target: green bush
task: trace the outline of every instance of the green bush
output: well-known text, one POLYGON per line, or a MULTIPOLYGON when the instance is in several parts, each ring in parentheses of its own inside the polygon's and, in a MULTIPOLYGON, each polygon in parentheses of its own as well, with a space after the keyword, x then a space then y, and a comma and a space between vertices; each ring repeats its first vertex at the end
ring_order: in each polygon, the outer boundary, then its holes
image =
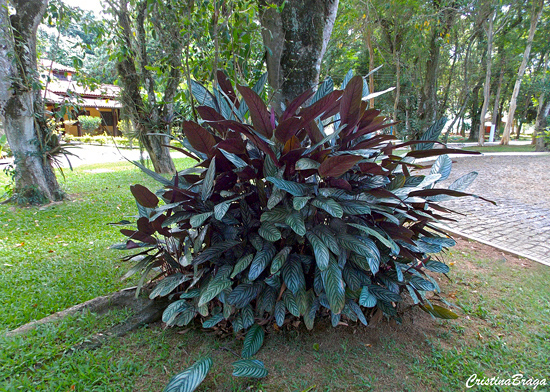
POLYGON ((269 111, 259 95, 261 82, 253 89, 239 86, 240 99, 227 80, 219 81, 224 93, 212 94, 197 83, 193 85, 194 94, 205 104, 197 109, 205 123, 182 122, 184 153, 197 159, 197 166, 182 171, 170 181, 140 166, 165 186, 155 193, 140 185, 130 187, 140 212, 136 230, 121 230, 129 239, 115 248, 140 250, 124 259, 136 262, 127 275, 142 272, 142 283, 153 269, 157 284, 149 298, 169 296, 172 301, 162 316, 167 325, 186 325, 198 317, 206 329, 222 323, 237 332, 272 318, 280 327, 298 318, 311 330, 317 317, 330 317, 333 327, 343 321, 368 323, 368 319, 379 312, 399 320, 402 303, 407 295, 415 305, 437 317, 452 318, 458 317, 446 307, 437 283, 426 271, 448 273, 449 267, 432 256, 456 243, 433 225, 442 209, 436 202, 452 196, 465 196, 464 188, 472 182, 477 172, 458 179, 448 190, 433 187, 450 175, 451 163, 446 153, 466 153, 460 150, 432 149, 427 141, 392 144, 393 136, 378 133, 389 125, 377 109, 367 109, 363 100, 363 79, 357 75, 347 82, 343 90, 334 90, 329 79, 315 93, 308 91, 291 103, 281 115, 269 111), (414 163, 415 158, 439 156, 429 175, 414 175, 414 170, 423 167, 414 163), (417 149, 402 157, 392 154, 395 149, 416 143, 417 149))
POLYGON ((85 132, 92 133, 98 129, 101 124, 102 121, 100 117, 86 116, 80 116, 79 115, 78 120, 80 123, 81 127, 85 132))

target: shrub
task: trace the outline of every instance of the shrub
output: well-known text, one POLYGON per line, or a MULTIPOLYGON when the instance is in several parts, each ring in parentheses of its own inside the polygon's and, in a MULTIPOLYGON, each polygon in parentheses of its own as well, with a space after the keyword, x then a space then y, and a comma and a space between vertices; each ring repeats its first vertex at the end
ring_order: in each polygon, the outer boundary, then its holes
POLYGON ((315 94, 309 90, 289 104, 281 115, 269 110, 259 95, 261 82, 253 88, 238 86, 241 99, 221 72, 218 77, 221 90, 214 95, 198 84, 193 85, 194 94, 203 105, 197 109, 203 121, 202 126, 189 120, 182 124, 184 149, 179 150, 197 161, 196 167, 180 171, 171 181, 139 166, 165 186, 155 194, 140 184, 130 187, 140 212, 136 230, 121 230, 129 239, 119 249, 140 249, 139 253, 124 258, 138 263, 126 275, 142 272, 142 283, 151 271, 155 270, 157 284, 149 298, 169 296, 172 300, 162 317, 165 324, 182 326, 199 317, 204 328, 225 324, 236 332, 271 318, 281 327, 294 319, 302 319, 308 329, 312 329, 317 316, 328 316, 335 327, 344 320, 365 323, 377 312, 399 319, 398 305, 408 295, 412 302, 436 317, 453 318, 458 317, 441 304, 438 284, 426 271, 448 273, 449 267, 432 256, 456 243, 432 223, 445 219, 436 212, 448 210, 435 203, 451 196, 466 196, 462 191, 476 176, 472 173, 458 180, 448 190, 433 187, 450 175, 451 161, 445 153, 466 153, 446 148, 430 149, 431 144, 421 140, 392 145, 393 136, 377 133, 390 125, 377 109, 366 109, 367 103, 362 101, 364 80, 359 76, 353 77, 342 90, 333 90, 331 80, 325 81, 315 94), (414 170, 422 168, 414 159, 439 155, 429 175, 414 175, 414 170), (413 144, 418 148, 403 157, 394 154, 395 150, 413 144))
POLYGON ((89 133, 91 133, 97 130, 101 124, 102 121, 100 117, 86 116, 79 116, 78 119, 83 130, 89 133))

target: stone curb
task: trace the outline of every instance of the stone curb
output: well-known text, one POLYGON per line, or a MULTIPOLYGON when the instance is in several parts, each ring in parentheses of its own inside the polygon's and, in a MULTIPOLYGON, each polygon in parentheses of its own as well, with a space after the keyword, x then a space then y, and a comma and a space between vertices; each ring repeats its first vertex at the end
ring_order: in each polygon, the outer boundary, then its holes
POLYGON ((550 260, 543 260, 537 257, 529 256, 521 253, 499 245, 497 245, 474 235, 467 234, 458 230, 450 228, 447 226, 439 224, 433 224, 438 228, 443 230, 453 235, 472 240, 492 247, 515 256, 531 260, 536 262, 550 267, 550 260))

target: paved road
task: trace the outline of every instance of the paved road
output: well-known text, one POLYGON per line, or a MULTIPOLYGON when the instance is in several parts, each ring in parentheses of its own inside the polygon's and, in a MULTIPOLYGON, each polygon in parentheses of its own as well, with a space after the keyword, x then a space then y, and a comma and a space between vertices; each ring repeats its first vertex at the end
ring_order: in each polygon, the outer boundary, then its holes
POLYGON ((447 185, 462 175, 476 170, 479 174, 473 185, 466 191, 491 199, 496 202, 496 206, 478 199, 469 198, 458 198, 441 204, 464 215, 454 215, 455 222, 446 222, 447 228, 456 233, 500 248, 519 255, 550 266, 550 154, 542 155, 530 155, 524 154, 511 156, 493 155, 453 158, 453 170, 450 178, 441 185, 447 185))

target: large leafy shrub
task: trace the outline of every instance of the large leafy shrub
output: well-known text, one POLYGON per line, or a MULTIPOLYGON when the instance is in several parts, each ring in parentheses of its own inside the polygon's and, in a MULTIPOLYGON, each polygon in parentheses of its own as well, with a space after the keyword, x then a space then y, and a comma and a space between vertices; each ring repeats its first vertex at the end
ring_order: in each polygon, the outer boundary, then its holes
POLYGON ((459 151, 444 148, 434 149, 425 140, 394 144, 392 136, 378 132, 390 125, 377 109, 366 109, 363 78, 355 76, 340 90, 333 90, 331 80, 324 81, 316 93, 308 91, 286 106, 283 114, 274 113, 258 95, 265 79, 253 88, 238 86, 236 92, 223 73, 218 73, 219 87, 213 94, 197 83, 193 83, 194 94, 202 105, 197 108, 202 122, 185 121, 182 126, 184 153, 197 161, 196 166, 179 172, 173 179, 168 180, 141 167, 165 185, 156 194, 139 184, 131 187, 141 213, 136 230, 121 230, 129 239, 122 248, 140 248, 140 253, 125 258, 138 262, 128 274, 142 272, 143 280, 154 269, 157 284, 149 297, 171 296, 172 301, 163 313, 163 321, 169 325, 186 325, 198 317, 206 328, 223 323, 238 331, 270 318, 280 326, 298 317, 311 329, 317 316, 329 316, 335 326, 345 319, 365 323, 376 312, 399 318, 397 307, 406 296, 434 316, 453 319, 457 315, 436 303, 439 286, 426 271, 448 273, 449 267, 432 256, 456 243, 433 224, 444 218, 437 213, 447 210, 436 202, 452 196, 464 196, 463 190, 476 176, 472 173, 454 183, 450 189, 437 189, 436 184, 450 176, 451 162, 446 153, 459 151), (414 159, 440 155, 428 175, 414 174, 421 166, 414 159), (417 148, 404 156, 395 155, 396 149, 414 144, 417 148))

